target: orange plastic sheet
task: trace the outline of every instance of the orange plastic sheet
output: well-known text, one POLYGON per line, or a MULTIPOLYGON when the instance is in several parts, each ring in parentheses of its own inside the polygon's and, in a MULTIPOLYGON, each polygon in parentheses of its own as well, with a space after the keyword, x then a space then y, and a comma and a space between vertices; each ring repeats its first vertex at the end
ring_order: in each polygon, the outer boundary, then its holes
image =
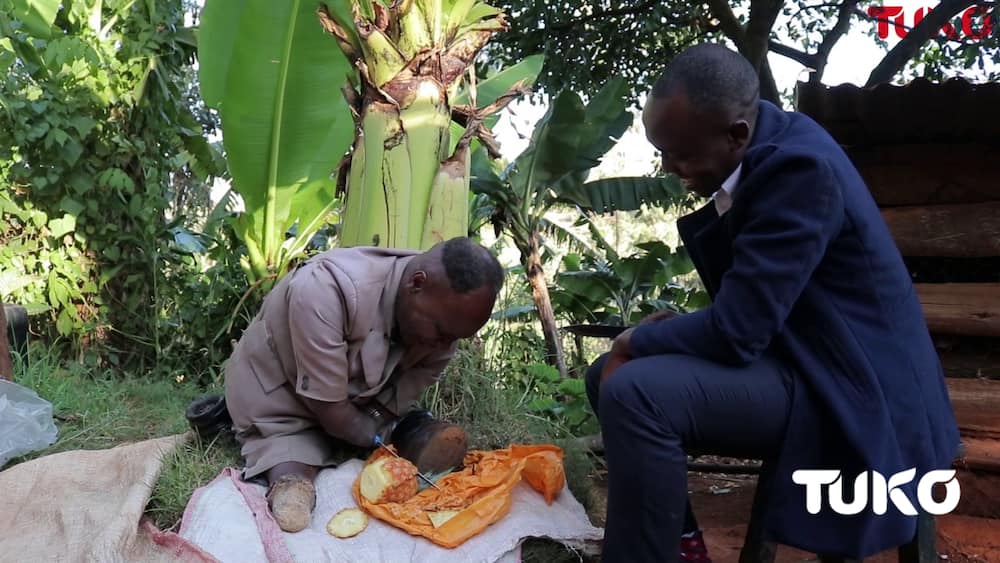
MULTIPOLYGON (((422 536, 443 547, 454 548, 485 529, 505 516, 510 511, 513 487, 523 479, 551 504, 564 487, 563 451, 555 445, 513 445, 507 449, 488 451, 471 451, 464 457, 464 469, 448 474, 436 482, 441 491, 428 487, 404 503, 372 504, 360 495, 360 473, 353 486, 353 494, 357 503, 370 515, 414 535, 422 536), (432 519, 439 520, 437 527, 432 519)), ((390 453, 378 449, 366 462, 370 463, 390 453)))

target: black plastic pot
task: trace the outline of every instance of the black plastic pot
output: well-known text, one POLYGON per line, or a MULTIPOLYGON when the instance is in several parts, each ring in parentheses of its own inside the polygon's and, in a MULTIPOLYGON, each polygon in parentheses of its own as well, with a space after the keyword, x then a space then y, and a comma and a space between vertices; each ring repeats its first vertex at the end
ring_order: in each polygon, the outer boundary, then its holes
POLYGON ((28 346, 28 317, 26 309, 19 305, 3 304, 4 314, 7 320, 7 330, 9 343, 11 352, 19 355, 25 369, 28 364, 27 356, 28 346))
POLYGON ((191 427, 199 436, 203 440, 210 440, 221 434, 227 434, 232 436, 232 419, 226 407, 224 395, 213 394, 200 397, 191 403, 186 409, 185 416, 191 427))
POLYGON ((414 409, 405 414, 400 420, 393 430, 391 436, 391 442, 395 444, 401 443, 405 443, 412 438, 411 434, 415 433, 426 424, 434 421, 434 417, 429 411, 422 409, 414 409))

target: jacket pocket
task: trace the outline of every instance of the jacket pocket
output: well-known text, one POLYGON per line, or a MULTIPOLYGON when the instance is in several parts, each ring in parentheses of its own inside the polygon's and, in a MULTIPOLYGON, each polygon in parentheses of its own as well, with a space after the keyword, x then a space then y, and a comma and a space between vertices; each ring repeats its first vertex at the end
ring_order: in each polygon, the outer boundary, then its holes
POLYGON ((240 344, 246 348, 243 352, 250 370, 255 376, 260 384, 263 391, 269 393, 288 382, 278 358, 274 351, 269 332, 264 322, 258 321, 251 326, 244 337, 244 342, 240 344))

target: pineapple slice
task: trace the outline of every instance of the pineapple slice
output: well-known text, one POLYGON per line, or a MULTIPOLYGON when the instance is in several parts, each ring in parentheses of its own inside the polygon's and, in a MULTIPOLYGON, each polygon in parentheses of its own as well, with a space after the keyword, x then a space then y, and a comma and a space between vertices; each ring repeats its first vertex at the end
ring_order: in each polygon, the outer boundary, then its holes
POLYGON ((443 511, 432 512, 428 512, 427 515, 431 522, 434 528, 438 528, 458 514, 460 510, 441 510, 443 511))
POLYGON ((368 521, 368 516, 362 511, 358 509, 343 509, 331 518, 326 527, 327 532, 331 535, 338 538, 350 538, 360 533, 367 527, 368 521))
POLYGON ((407 460, 393 457, 382 457, 364 468, 361 475, 360 490, 362 496, 370 502, 377 504, 393 502, 404 502, 414 496, 417 492, 417 467, 407 460))

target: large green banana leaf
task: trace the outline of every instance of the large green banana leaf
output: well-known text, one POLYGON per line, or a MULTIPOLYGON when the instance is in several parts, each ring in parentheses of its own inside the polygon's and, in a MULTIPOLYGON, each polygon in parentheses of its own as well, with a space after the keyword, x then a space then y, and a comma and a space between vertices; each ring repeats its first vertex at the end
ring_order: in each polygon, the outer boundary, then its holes
POLYGON ((566 90, 559 94, 534 130, 530 146, 518 156, 506 172, 505 178, 527 207, 546 208, 545 201, 549 196, 548 192, 563 178, 574 173, 582 173, 594 167, 630 125, 633 116, 627 111, 627 86, 624 80, 617 78, 610 81, 585 105, 576 93, 566 90))
POLYGON ((12 10, 13 18, 22 22, 26 31, 33 36, 40 38, 49 38, 52 34, 52 26, 61 2, 57 0, 4 0, 0 2, 0 8, 7 4, 7 8, 12 10))
POLYGON ((553 191, 557 201, 578 206, 581 210, 599 213, 605 213, 615 211, 637 211, 644 204, 653 204, 663 206, 675 205, 685 199, 686 193, 675 175, 663 177, 619 177, 607 178, 585 183, 560 182, 553 191))
POLYGON ((236 230, 247 245, 250 261, 245 266, 253 282, 279 277, 320 226, 335 203, 335 170, 354 137, 353 119, 340 91, 354 71, 337 47, 323 31, 316 16, 316 3, 297 0, 206 0, 199 36, 200 83, 205 104, 218 109, 222 119, 223 139, 235 191, 242 196, 246 210, 235 222, 236 230), (294 237, 287 234, 295 226, 294 237))

